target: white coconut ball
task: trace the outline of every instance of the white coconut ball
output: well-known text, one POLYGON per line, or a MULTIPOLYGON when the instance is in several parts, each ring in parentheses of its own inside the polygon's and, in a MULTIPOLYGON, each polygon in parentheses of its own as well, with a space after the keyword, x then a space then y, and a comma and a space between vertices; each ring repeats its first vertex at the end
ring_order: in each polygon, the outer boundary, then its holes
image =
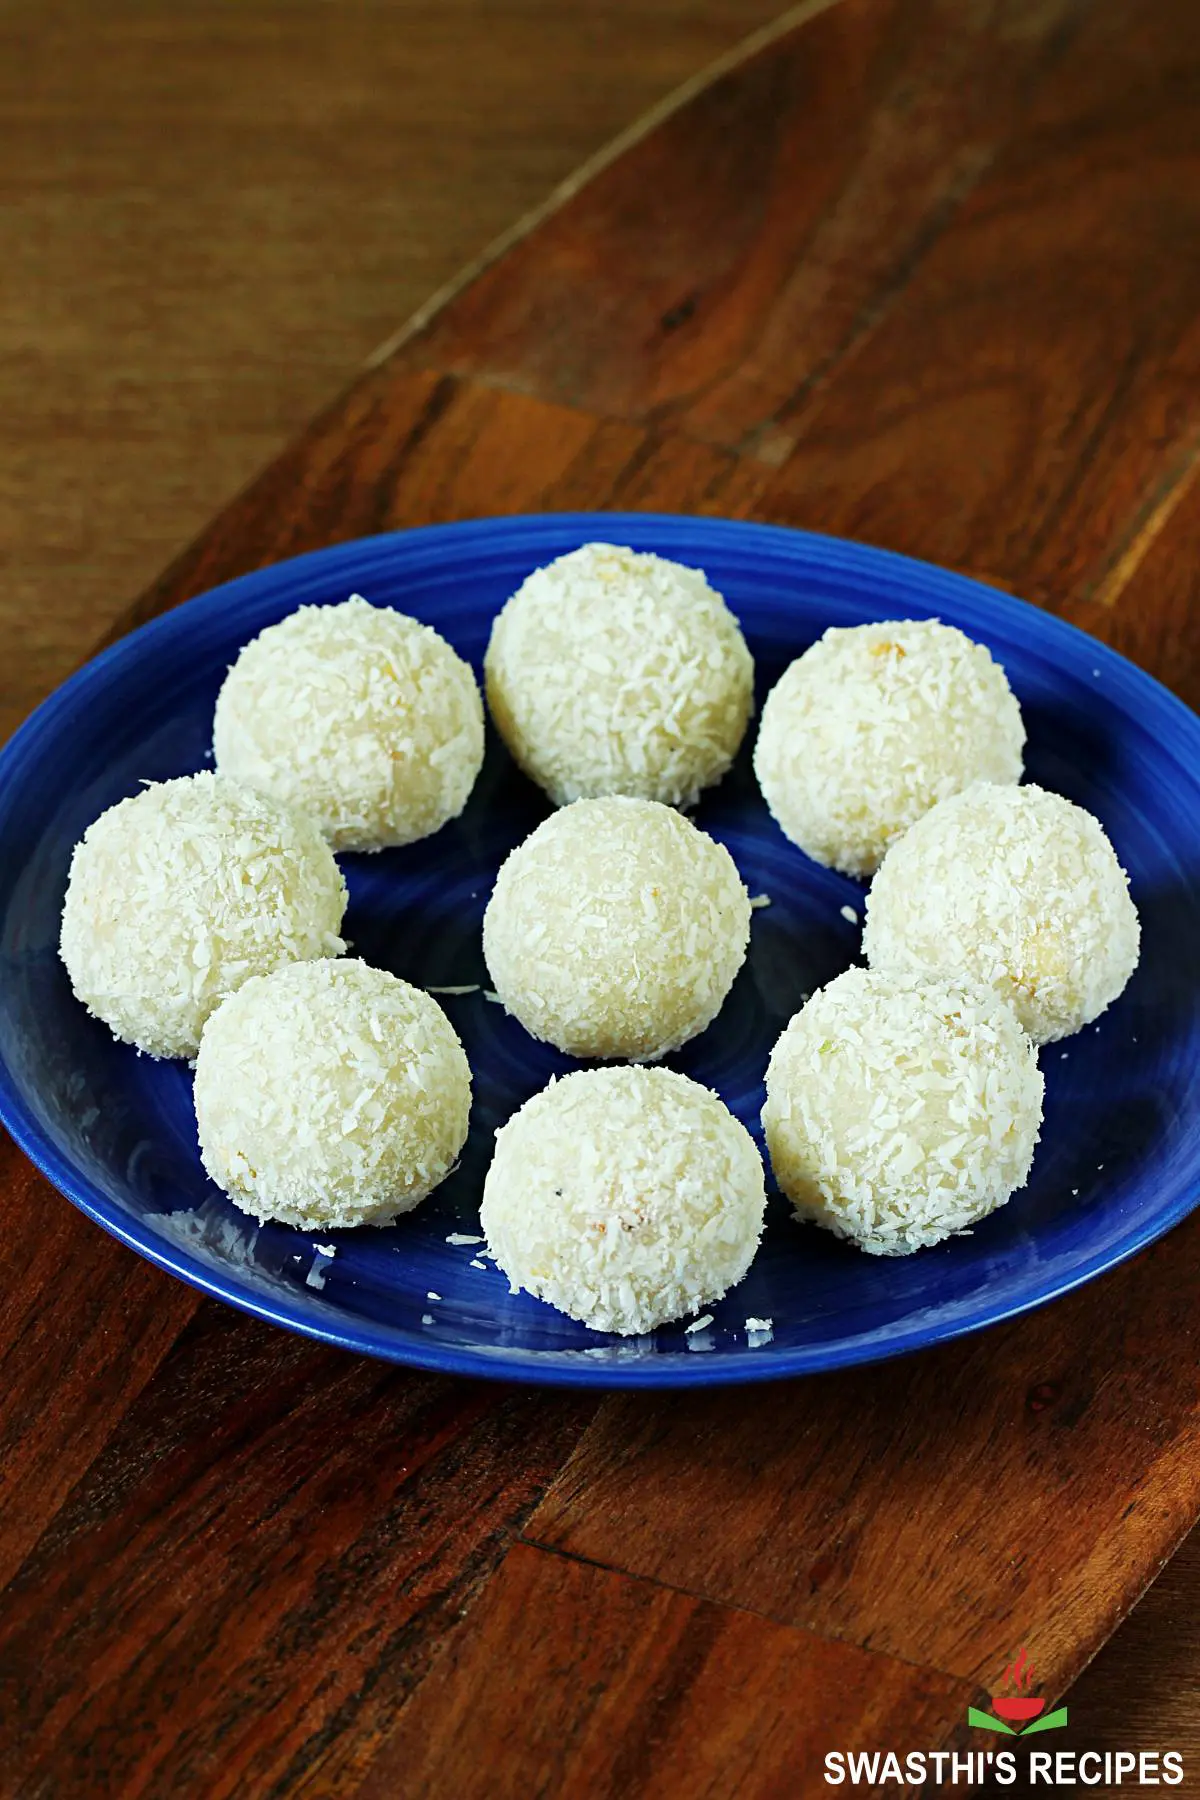
POLYGON ((194 1057, 204 1023, 218 1004, 250 978, 289 963, 338 956, 346 948, 339 934, 347 902, 346 886, 330 850, 312 820, 276 800, 207 772, 154 785, 112 807, 93 823, 73 852, 62 918, 60 949, 76 996, 121 1039, 156 1057, 194 1057))
POLYGON ((981 785, 939 804, 889 852, 868 896, 863 946, 873 969, 943 978, 964 976, 989 983, 1014 1006, 1022 1025, 1039 1044, 1072 1034, 1099 1015, 1123 990, 1139 960, 1140 926, 1126 876, 1101 825, 1092 815, 1059 795, 1030 785, 1020 787, 981 785))
POLYGON ((752 710, 753 663, 736 620, 702 572, 662 557, 592 542, 532 573, 505 605, 494 624, 484 665, 488 702, 498 729, 520 767, 560 805, 581 797, 621 794, 685 806, 726 773, 741 742, 752 710))
POLYGON ((661 1069, 618 1067, 572 1073, 531 1098, 497 1134, 495 1154, 485 1182, 480 1218, 492 1253, 511 1282, 596 1330, 638 1335, 720 1299, 747 1272, 761 1236, 765 1204, 762 1162, 750 1135, 715 1094, 678 1073, 661 1069))
POLYGON ((940 980, 926 983, 853 967, 813 995, 780 1036, 770 1059, 763 1121, 775 1178, 801 1220, 812 1220, 874 1255, 905 1255, 968 1228, 1005 1202, 1027 1180, 1042 1118, 1043 1082, 1034 1048, 1010 1010, 988 986, 940 980))
POLYGON ((423 1200, 452 1170, 467 1136, 471 1075, 461 1043, 439 1005, 427 993, 358 960, 296 965, 247 983, 213 1015, 205 1028, 196 1065, 195 1104, 202 1158, 208 1174, 245 1211, 260 1219, 319 1229, 388 1223, 423 1200))
POLYGON ((214 721, 214 747, 218 770, 303 809, 317 821, 334 850, 376 850, 426 838, 462 812, 481 767, 484 749, 482 700, 472 670, 435 630, 401 613, 354 596, 340 605, 303 607, 262 632, 242 650, 220 689, 214 721))
POLYGON ((750 900, 729 852, 670 807, 655 802, 616 796, 575 802, 547 818, 503 863, 484 916, 483 949, 492 982, 503 1004, 535 1036, 574 1056, 654 1060, 700 1033, 715 1018, 745 957, 750 929, 750 900))
POLYGON ((766 700, 755 753, 755 771, 769 808, 787 837, 820 863, 860 877, 872 875, 889 847, 937 802, 979 780, 1014 783, 1020 781, 1025 733, 1018 704, 1003 671, 984 646, 936 620, 902 620, 832 629, 788 667, 766 700))

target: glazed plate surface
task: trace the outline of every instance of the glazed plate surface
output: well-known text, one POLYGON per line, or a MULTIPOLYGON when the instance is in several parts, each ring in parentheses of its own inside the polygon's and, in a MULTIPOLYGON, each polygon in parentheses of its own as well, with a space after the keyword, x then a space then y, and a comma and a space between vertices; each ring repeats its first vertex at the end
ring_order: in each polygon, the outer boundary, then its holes
MULTIPOLYGON (((898 1354, 1013 1316, 1100 1274, 1164 1233, 1200 1199, 1200 720, 1145 674, 1061 621, 964 578, 859 545, 758 525, 667 516, 565 514, 434 527, 342 545, 253 573, 176 609, 103 653, 50 698, 0 754, 0 1118, 55 1185, 96 1222, 166 1270, 255 1315, 361 1353, 450 1372, 585 1386, 695 1386, 795 1375, 898 1354), (398 851, 342 858, 352 896, 346 931, 356 953, 421 986, 476 989, 442 999, 476 1074, 471 1136, 459 1170, 422 1208, 390 1229, 316 1235, 253 1222, 206 1180, 198 1156, 187 1066, 154 1062, 119 1044, 74 1001, 55 949, 70 850, 89 822, 140 784, 209 767, 213 705, 226 668, 249 637, 302 603, 338 602, 354 591, 431 623, 479 670, 493 614, 530 569, 597 537, 702 565, 740 619, 756 661, 758 705, 785 665, 829 627, 897 616, 938 617, 986 643, 1008 671, 1028 726, 1027 777, 1080 803, 1101 818, 1128 872, 1143 924, 1143 961, 1125 994, 1094 1028, 1041 1052, 1048 1087, 1043 1135, 1028 1188, 970 1234, 906 1259, 871 1259, 792 1219, 776 1195, 755 1266, 700 1333, 675 1324, 637 1341, 596 1335, 508 1286, 475 1245, 447 1241, 478 1234, 478 1204, 495 1128, 555 1073, 577 1065, 533 1041, 485 995, 481 919, 499 861, 548 811, 490 731, 485 768, 463 818, 426 842, 398 851), (771 1319, 771 1333, 747 1333, 747 1319, 771 1319)), ((716 1090, 759 1139, 764 1067, 776 1036, 807 994, 857 959, 864 888, 809 862, 773 825, 750 772, 753 727, 730 778, 701 801, 696 820, 729 847, 751 892, 772 902, 754 913, 750 955, 717 1022, 668 1063, 716 1090)))

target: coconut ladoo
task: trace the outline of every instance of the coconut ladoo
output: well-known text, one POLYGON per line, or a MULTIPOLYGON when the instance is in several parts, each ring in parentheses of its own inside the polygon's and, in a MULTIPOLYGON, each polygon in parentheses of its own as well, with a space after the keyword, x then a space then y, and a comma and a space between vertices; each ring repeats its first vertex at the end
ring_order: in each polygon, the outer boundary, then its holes
POLYGON ((868 895, 863 946, 873 970, 946 979, 962 975, 989 983, 1008 1002, 1037 1044, 1064 1038, 1098 1017, 1123 991, 1139 961, 1140 925, 1126 876, 1099 821, 1064 797, 1035 786, 980 785, 937 806, 890 851, 868 895))
POLYGON ((247 983, 210 1018, 203 1035, 196 1066, 195 1105, 202 1158, 208 1174, 242 1209, 256 1217, 311 1229, 385 1224, 418 1205, 452 1170, 467 1136, 472 1083, 466 1054, 445 1013, 429 995, 385 971, 351 959, 295 966, 247 983))
POLYGON ((575 802, 549 817, 506 859, 484 916, 483 948, 489 972, 501 1001, 532 1035, 576 1057, 653 1060, 688 1041, 714 1020, 746 955, 750 926, 750 898, 728 851, 672 808, 652 801, 612 797, 575 802))
POLYGON ((774 1175, 800 1220, 816 1222, 873 1255, 907 1255, 967 1229, 1005 1203, 1028 1179, 1042 1119, 1043 1084, 1035 1049, 1010 1008, 989 986, 965 981, 926 981, 852 968, 813 995, 777 1040, 768 1068, 763 1122, 774 1175))
POLYGON ((354 596, 337 606, 304 606, 258 635, 241 651, 220 689, 214 720, 214 749, 218 770, 309 812, 336 851, 372 851, 411 843, 434 833, 463 811, 483 761, 484 740, 482 701, 472 669, 435 630, 397 611, 354 596))
POLYGON ((348 892, 333 855, 313 822, 292 807, 207 771, 154 785, 112 807, 93 823, 73 852, 63 913, 59 948, 76 996, 122 1040, 157 1058, 195 1056, 203 1027, 216 1006, 249 979, 290 963, 340 955, 345 947, 340 933, 348 892))
POLYGON ((662 557, 595 542, 564 555, 529 576, 494 621, 485 663, 487 697, 496 726, 519 766, 560 805, 582 797, 620 794, 684 806, 727 773, 753 710, 753 663, 737 621, 702 572, 662 557))
POLYGON ((767 698, 755 751, 755 770, 765 800, 784 833, 816 861, 855 876, 871 876, 892 844, 937 802, 979 780, 1018 783, 1026 731, 1003 669, 983 646, 936 620, 899 620, 831 630, 790 665, 767 698))
POLYGON ((575 1072, 532 1097, 497 1134, 495 1154, 485 1182, 481 1219, 491 1253, 512 1283, 596 1330, 635 1335, 695 1312, 720 1298, 744 1276, 753 1258, 764 1226, 765 1192, 761 1159, 750 1135, 715 1094, 675 1071, 621 1067, 575 1072))

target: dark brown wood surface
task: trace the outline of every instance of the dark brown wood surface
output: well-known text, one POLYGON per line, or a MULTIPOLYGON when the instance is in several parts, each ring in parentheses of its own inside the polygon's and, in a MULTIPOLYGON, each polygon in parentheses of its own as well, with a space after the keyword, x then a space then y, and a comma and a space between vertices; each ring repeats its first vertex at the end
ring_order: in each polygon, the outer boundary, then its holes
POLYGON ((349 380, 387 335, 628 125, 779 11, 781 0, 252 0, 4 0, 0 7, 0 537, 0 740, 58 682, 160 569, 349 380))
MULTIPOLYGON (((1200 1220, 1132 1264, 1029 1319, 900 1363, 736 1396, 594 1400, 440 1381, 327 1353, 206 1305, 99 1238, 6 1150, 0 1181, 15 1270, 0 1416, 7 1588, 0 1624, 0 1769, 12 1795, 816 1794, 825 1748, 968 1744, 963 1715, 1025 1642, 1053 1695, 1064 1692, 1200 1515, 1200 1220)), ((851 533, 967 568, 1066 613, 1196 700, 1200 410, 1200 18, 1190 0, 1008 0, 955 7, 927 0, 842 0, 728 73, 622 157, 356 384, 227 510, 137 606, 139 619, 246 568, 365 530, 495 511, 580 505, 673 508, 760 517, 851 533)), ((1127 1743, 1118 1723, 1079 1720, 1071 1743, 1127 1743)))

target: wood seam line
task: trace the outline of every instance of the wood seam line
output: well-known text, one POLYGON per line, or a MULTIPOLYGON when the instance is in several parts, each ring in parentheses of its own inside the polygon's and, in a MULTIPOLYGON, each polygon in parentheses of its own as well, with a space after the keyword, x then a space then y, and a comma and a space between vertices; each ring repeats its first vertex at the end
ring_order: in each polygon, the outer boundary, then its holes
MULTIPOLYGON (((1057 69, 1082 23, 1082 8, 1077 6, 1050 37, 1041 62, 1030 70, 1027 88, 1009 129, 998 134, 989 151, 975 156, 932 205, 925 220, 897 268, 859 308, 839 342, 776 405, 770 414, 749 428, 733 447, 739 455, 769 469, 779 469, 804 436, 804 416, 796 411, 807 399, 818 399, 840 371, 869 344, 889 320, 929 257, 975 192, 1017 138, 1041 84, 1057 69), (789 439, 782 455, 763 455, 760 445, 783 432, 789 439), (797 428, 789 432, 788 420, 797 428)), ((688 403, 694 405, 726 380, 726 374, 718 373, 689 394, 688 403)), ((830 211, 829 206, 817 219, 795 260, 802 264, 810 242, 818 235, 830 211)), ((669 403, 645 416, 649 426, 673 425, 669 403)), ((836 208, 841 192, 830 205, 836 208)))
POLYGON ((802 0, 744 38, 675 88, 552 189, 545 199, 514 222, 441 287, 367 357, 362 367, 366 372, 379 367, 416 336, 470 284, 565 205, 588 184, 710 86, 792 31, 836 5, 839 0, 802 0))
MULTIPOLYGON (((775 1615, 760 1608, 748 1606, 709 1594, 700 1589, 664 1580, 658 1576, 631 1570, 544 1541, 519 1531, 512 1543, 632 1581, 661 1589, 725 1611, 759 1619, 775 1628, 802 1632, 812 1639, 833 1643, 904 1667, 924 1675, 935 1675, 974 1691, 982 1685, 973 1675, 948 1670, 935 1663, 920 1663, 891 1650, 883 1651, 840 1634, 775 1615)), ((497 1568, 497 1575, 506 1557, 497 1568)))
MULTIPOLYGON (((390 1739, 400 1728, 411 1708, 417 1704, 426 1685, 452 1656, 466 1631, 478 1622, 476 1615, 486 1605, 492 1585, 500 1579, 513 1551, 526 1551, 536 1556, 554 1557, 634 1585, 679 1595, 716 1609, 722 1613, 760 1619, 773 1629, 806 1638, 816 1644, 833 1643, 869 1658, 874 1663, 904 1669, 923 1677, 936 1675, 950 1683, 966 1699, 983 1691, 980 1682, 970 1676, 955 1675, 888 1651, 842 1639, 796 1622, 774 1618, 758 1609, 741 1606, 643 1574, 635 1573, 541 1542, 517 1532, 510 1535, 502 1557, 466 1605, 466 1609, 442 1637, 427 1667, 405 1696, 383 1732, 352 1793, 356 1796, 372 1777, 377 1761, 387 1754, 390 1739)), ((1052 1693, 1049 1698, 1056 1702, 1060 1694, 1052 1693)))
MULTIPOLYGON (((695 447, 737 466, 760 473, 764 482, 777 477, 780 467, 759 457, 752 448, 703 436, 689 428, 686 418, 637 416, 533 391, 526 386, 488 370, 463 369, 439 360, 397 370, 392 379, 428 377, 463 391, 486 391, 601 426, 614 426, 643 434, 646 442, 639 447, 628 469, 621 469, 622 476, 639 471, 645 459, 664 445, 674 442, 695 447)), ((372 371, 362 370, 332 404, 334 408, 357 390, 358 384, 367 380, 372 371)), ((260 475, 275 465, 273 461, 258 471, 260 475)), ((825 0, 828 5, 837 4, 839 0, 825 0)))
POLYGON ((1132 533, 1107 573, 1089 597, 1085 588, 1083 597, 1091 599, 1094 604, 1110 610, 1115 607, 1179 505, 1190 491, 1200 471, 1200 431, 1193 437, 1174 466, 1162 478, 1135 522, 1132 533))

